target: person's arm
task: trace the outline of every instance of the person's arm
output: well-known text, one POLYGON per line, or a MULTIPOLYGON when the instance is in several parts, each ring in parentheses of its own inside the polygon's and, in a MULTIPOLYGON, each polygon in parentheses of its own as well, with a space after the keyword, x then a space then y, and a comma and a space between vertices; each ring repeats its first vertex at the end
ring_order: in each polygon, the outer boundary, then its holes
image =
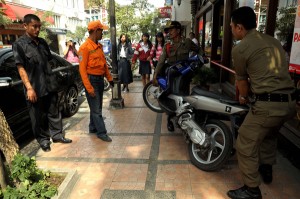
POLYGON ((64 55, 65 59, 69 50, 69 46, 67 46, 67 48, 63 51, 64 55))
POLYGON ((37 101, 37 97, 36 93, 31 84, 26 71, 23 66, 24 65, 18 64, 17 65, 18 71, 21 78, 26 89, 27 94, 27 98, 30 102, 35 103, 37 101))
POLYGON ((79 65, 79 70, 84 86, 89 94, 93 97, 95 96, 95 92, 94 89, 89 80, 87 72, 87 68, 89 55, 89 52, 87 48, 82 48, 84 49, 79 49, 79 57, 81 57, 79 65))
POLYGON ((249 84, 248 80, 236 80, 236 82, 239 92, 239 100, 240 104, 244 104, 248 103, 249 99, 248 100, 249 88, 249 84))
POLYGON ((15 58, 15 62, 18 70, 18 72, 24 85, 26 89, 26 93, 27 97, 28 100, 33 103, 37 101, 37 97, 36 93, 31 84, 27 73, 24 67, 24 65, 26 62, 25 54, 23 49, 19 43, 15 42, 12 46, 14 58, 15 58))
POLYGON ((244 104, 248 103, 248 96, 250 92, 250 87, 249 82, 248 80, 249 76, 246 69, 247 64, 247 60, 236 46, 236 47, 233 48, 232 52, 232 56, 233 64, 236 74, 235 76, 236 80, 237 88, 239 92, 239 100, 240 104, 244 104))
POLYGON ((134 54, 132 60, 132 64, 136 64, 135 63, 139 55, 139 51, 140 45, 139 43, 134 51, 134 54))

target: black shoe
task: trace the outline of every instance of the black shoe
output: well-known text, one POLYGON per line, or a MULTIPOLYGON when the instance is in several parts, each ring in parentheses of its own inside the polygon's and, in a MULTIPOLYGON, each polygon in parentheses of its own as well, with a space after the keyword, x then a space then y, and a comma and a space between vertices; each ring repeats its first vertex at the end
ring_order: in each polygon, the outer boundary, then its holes
POLYGON ((259 173, 260 173, 262 178, 264 182, 264 183, 269 184, 272 182, 272 165, 267 164, 263 164, 259 166, 259 173))
POLYGON ((110 142, 112 142, 112 139, 106 134, 102 135, 97 135, 97 137, 103 141, 110 142))
POLYGON ((40 145, 41 149, 45 152, 47 152, 51 151, 50 144, 49 143, 45 143, 47 144, 40 145))
POLYGON ((244 186, 240 188, 235 190, 231 190, 227 192, 228 197, 232 198, 233 199, 262 199, 261 191, 260 191, 259 187, 252 188, 245 185, 244 186))
POLYGON ((169 121, 168 120, 167 127, 168 131, 169 131, 173 132, 174 131, 174 127, 173 122, 169 121))
POLYGON ((52 139, 54 143, 70 143, 73 141, 71 139, 65 138, 63 137, 59 139, 52 139))

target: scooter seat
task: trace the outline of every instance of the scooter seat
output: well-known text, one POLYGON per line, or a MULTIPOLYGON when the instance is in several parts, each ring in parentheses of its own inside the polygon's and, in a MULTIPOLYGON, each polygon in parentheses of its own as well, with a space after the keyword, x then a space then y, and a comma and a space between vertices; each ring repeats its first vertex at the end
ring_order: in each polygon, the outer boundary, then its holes
POLYGON ((233 100, 229 97, 216 92, 212 91, 205 90, 203 89, 199 86, 196 86, 192 88, 192 93, 190 94, 194 95, 198 95, 208 97, 215 99, 222 100, 230 100, 228 101, 233 100))

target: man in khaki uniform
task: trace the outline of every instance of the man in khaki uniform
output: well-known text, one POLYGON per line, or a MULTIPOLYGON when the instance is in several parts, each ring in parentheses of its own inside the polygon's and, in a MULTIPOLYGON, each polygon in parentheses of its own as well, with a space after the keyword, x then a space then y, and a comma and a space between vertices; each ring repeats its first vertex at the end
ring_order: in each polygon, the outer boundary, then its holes
POLYGON ((252 8, 248 7, 241 7, 233 12, 231 16, 231 27, 234 38, 242 41, 232 49, 233 64, 235 68, 237 85, 240 93, 239 100, 242 105, 248 103, 248 96, 253 95, 256 100, 252 106, 241 127, 240 127, 236 145, 238 162, 242 174, 242 178, 245 185, 238 189, 228 191, 227 195, 231 198, 236 199, 250 199, 263 198, 259 188, 261 175, 265 183, 271 183, 272 179, 272 166, 276 161, 276 152, 278 131, 283 123, 295 114, 295 89, 292 81, 289 75, 284 51, 279 41, 268 35, 260 33, 256 30, 256 16, 252 8))
MULTIPOLYGON (((167 25, 165 29, 164 29, 166 33, 168 33, 171 41, 165 44, 163 51, 158 61, 153 78, 153 85, 157 86, 158 85, 157 81, 157 77, 158 73, 160 75, 164 74, 166 67, 176 63, 177 61, 186 60, 189 58, 189 54, 190 52, 194 52, 198 53, 199 49, 199 48, 191 39, 182 37, 182 29, 181 24, 177 21, 172 21, 168 24, 167 25), (164 63, 167 62, 167 64, 164 63)), ((171 83, 173 79, 172 76, 177 72, 173 71, 169 71, 168 76, 169 76, 168 81, 169 88, 171 85, 171 83)), ((169 131, 174 131, 174 127, 172 122, 171 121, 169 115, 167 125, 169 131)), ((167 95, 168 91, 166 91, 163 95, 167 95)), ((166 89, 171 91, 171 88, 166 89)))

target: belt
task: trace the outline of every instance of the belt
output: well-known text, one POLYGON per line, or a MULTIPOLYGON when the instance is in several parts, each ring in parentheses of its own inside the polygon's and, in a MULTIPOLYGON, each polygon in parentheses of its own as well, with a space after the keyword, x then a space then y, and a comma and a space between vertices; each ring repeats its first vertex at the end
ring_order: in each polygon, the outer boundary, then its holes
POLYGON ((290 94, 268 93, 260 94, 255 94, 256 101, 260 101, 277 102, 289 102, 289 95, 291 100, 292 101, 296 99, 296 93, 294 92, 290 94))
POLYGON ((128 59, 125 57, 120 57, 120 59, 128 59))

